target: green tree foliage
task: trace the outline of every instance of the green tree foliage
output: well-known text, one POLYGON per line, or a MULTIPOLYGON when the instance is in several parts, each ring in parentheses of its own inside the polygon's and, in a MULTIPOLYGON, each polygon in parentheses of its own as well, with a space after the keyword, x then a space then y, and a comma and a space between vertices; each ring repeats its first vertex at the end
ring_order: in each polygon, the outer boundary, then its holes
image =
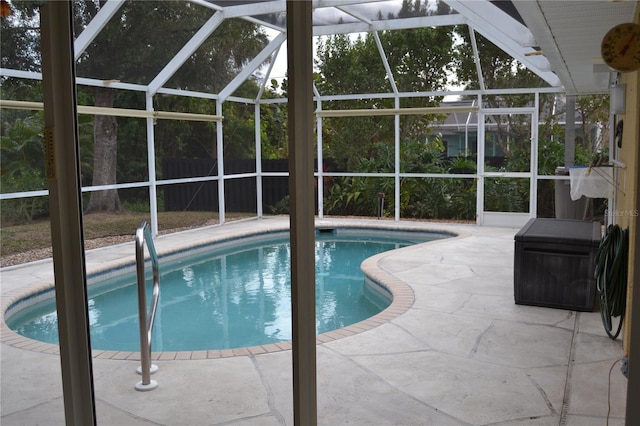
MULTIPOLYGON (((522 64, 481 35, 476 34, 480 65, 484 86, 491 89, 542 87, 549 86, 542 79, 527 69, 522 64)), ((594 153, 602 146, 600 138, 608 133, 608 96, 598 95, 576 97, 577 125, 576 138, 578 155, 582 155, 586 150, 594 153), (593 131, 596 125, 600 126, 600 132, 593 131)), ((496 139, 507 159, 514 163, 521 163, 529 159, 517 158, 527 151, 529 123, 522 120, 522 116, 514 115, 492 116, 497 127, 496 139)), ((564 144, 564 129, 560 124, 566 111, 562 98, 554 94, 542 95, 539 100, 539 114, 543 123, 539 128, 539 140, 564 144)), ((462 41, 457 50, 456 61, 456 74, 458 83, 467 89, 480 89, 480 84, 468 29, 460 26, 457 31, 462 41)), ((530 93, 519 95, 483 95, 484 104, 490 108, 534 106, 534 98, 530 93)), ((552 174, 555 167, 562 165, 564 159, 554 165, 550 173, 546 159, 541 156, 540 163, 545 165, 545 171, 539 170, 540 174, 552 174)), ((585 161, 583 157, 577 156, 577 162, 585 161)), ((521 171, 523 166, 519 166, 511 171, 521 171)))
MULTIPOLYGON (((0 187, 2 193, 29 192, 47 189, 45 175, 43 138, 44 116, 43 112, 38 112, 4 109, 2 113, 0 144, 0 187)), ((2 201, 1 215, 3 223, 19 223, 31 220, 48 212, 48 206, 46 197, 27 197, 2 201)), ((90 170, 92 153, 85 149, 80 149, 80 161, 81 171, 86 175, 90 170)), ((79 116, 79 131, 81 139, 86 136, 91 127, 91 119, 86 116, 79 116)), ((86 147, 87 143, 80 146, 86 147)))
MULTIPOLYGON (((427 219, 438 218, 472 220, 475 216, 475 180, 466 178, 455 179, 411 177, 402 177, 400 184, 400 204, 401 216, 406 218, 427 219)), ((344 177, 335 179, 327 188, 325 196, 325 212, 330 215, 344 215, 375 216, 377 212, 378 193, 384 194, 385 216, 392 216, 395 203, 394 178, 366 177, 344 177)), ((443 146, 438 138, 427 144, 417 141, 410 141, 401 145, 401 170, 417 173, 452 173, 457 169, 464 169, 471 174, 475 172, 475 162, 463 157, 458 158, 448 165, 441 157, 443 146)), ((376 142, 373 148, 375 155, 358 159, 362 172, 374 173, 388 167, 394 162, 394 152, 386 143, 376 142)))
MULTIPOLYGON (((393 79, 399 91, 435 91, 445 89, 450 68, 450 59, 453 54, 453 35, 451 26, 394 31, 383 31, 378 34, 384 54, 388 61, 393 79)), ((351 37, 347 35, 335 35, 322 40, 318 45, 316 63, 317 70, 316 86, 321 94, 389 93, 392 88, 374 35, 370 33, 365 36, 351 37)), ((371 145, 379 141, 393 145, 394 135, 393 116, 385 117, 361 117, 346 119, 327 119, 323 121, 323 144, 325 148, 324 156, 334 158, 339 167, 351 171, 357 171, 357 157, 372 155, 371 145)), ((429 126, 440 117, 417 115, 403 120, 400 131, 401 138, 423 138, 429 135, 429 126)), ((357 101, 325 102, 322 109, 390 108, 394 107, 392 99, 362 99, 357 101)), ((405 0, 395 17, 427 16, 435 12, 427 8, 427 2, 405 0)), ((403 101, 403 107, 421 107, 438 105, 442 97, 421 97, 403 101)), ((438 2, 439 7, 444 7, 442 3, 438 2)))
MULTIPOLYGON (((479 33, 475 33, 479 64, 482 71, 482 77, 485 88, 490 89, 544 87, 549 85, 507 53, 479 33)), ((466 89, 475 90, 480 89, 480 81, 477 71, 476 61, 474 56, 469 26, 461 26, 456 29, 456 33, 460 38, 455 59, 457 83, 466 89)), ((530 101, 531 95, 525 94, 510 97, 509 106, 524 106, 530 101)), ((486 102, 493 107, 504 106, 505 98, 494 95, 485 97, 486 102)))
MULTIPOLYGON (((450 60, 456 56, 453 27, 439 27, 396 31, 385 31, 378 34, 395 83, 400 92, 445 90, 455 63, 450 60)), ((389 93, 392 88, 373 33, 355 38, 338 35, 323 40, 318 46, 316 86, 321 93, 355 94, 360 93, 389 93)), ((339 169, 366 173, 391 172, 395 171, 394 117, 376 117, 329 118, 323 120, 323 154, 325 158, 334 158, 339 169)), ((471 179, 410 178, 401 179, 400 190, 401 217, 471 219, 475 217, 475 183, 471 179)), ((444 146, 439 136, 433 137, 431 129, 446 117, 434 115, 402 116, 400 123, 400 170, 405 173, 448 173, 450 168, 444 160, 444 146)), ((327 185, 325 207, 327 214, 351 214, 372 216, 376 214, 378 193, 385 193, 385 214, 391 214, 395 200, 394 182, 392 178, 346 177, 333 180, 327 185)), ((427 2, 418 1, 404 1, 396 17, 426 16, 434 13, 445 14, 451 12, 443 2, 437 2, 437 11, 427 8, 427 2)), ((393 99, 362 99, 357 101, 323 102, 323 109, 393 108, 393 99)), ((443 97, 417 97, 402 100, 402 107, 437 106, 443 97)), ((458 165, 469 166, 461 160, 458 165)))
MULTIPOLYGON (((507 53, 498 47, 480 34, 475 33, 479 64, 476 63, 471 41, 470 29, 465 26, 457 29, 462 42, 458 45, 456 59, 456 69, 457 83, 467 89, 481 89, 481 77, 483 87, 490 89, 544 87, 549 85, 507 53), (477 64, 481 70, 481 76, 477 71, 477 64)), ((486 124, 491 131, 494 143, 497 143, 506 159, 511 160, 508 171, 527 171, 530 158, 530 137, 531 123, 528 115, 512 114, 492 115, 486 124)), ((483 103, 490 108, 523 107, 533 105, 534 97, 530 94, 504 96, 500 95, 483 95, 483 103)), ((541 109, 552 110, 542 100, 541 109)), ((553 97, 545 99, 553 103, 553 97)))
MULTIPOLYGON (((81 56, 77 66, 79 76, 143 84, 147 85, 214 12, 189 2, 133 1, 126 3, 81 56)), ((398 91, 440 91, 455 74, 457 83, 473 90, 480 87, 467 26, 458 28, 446 27, 378 32, 379 40, 398 91)), ((226 20, 164 86, 217 93, 267 42, 265 34, 248 21, 226 20)), ((316 85, 321 94, 389 93, 392 87, 373 33, 354 37, 338 35, 322 39, 318 47, 316 85)), ((394 117, 327 118, 323 120, 323 157, 334 160, 329 168, 360 172, 393 172, 395 168, 394 117)), ((40 119, 31 112, 3 110, 2 129, 2 192, 44 189, 41 152, 40 119)), ((402 179, 400 191, 402 217, 474 219, 476 185, 473 179, 410 178, 402 179)), ((401 172, 405 173, 475 173, 475 159, 463 156, 445 163, 442 147, 431 131, 444 116, 417 115, 400 117, 401 172)), ((216 158, 218 145, 216 123, 157 120, 155 126, 156 171, 161 175, 163 158, 216 158)), ((38 13, 39 2, 14 2, 14 15, 1 21, 1 66, 40 72, 38 13)), ((332 214, 375 214, 378 192, 385 192, 386 215, 390 213, 394 195, 393 178, 325 178, 326 211, 332 214)), ((146 120, 140 119, 113 118, 109 125, 117 128, 117 143, 114 150, 117 182, 136 182, 148 180, 146 120)), ((576 163, 590 162, 593 154, 603 150, 609 129, 607 96, 578 97, 577 102, 576 163)), ((485 87, 492 88, 513 88, 543 86, 547 84, 485 38, 476 33, 485 87)), ((552 95, 541 95, 538 173, 550 175, 564 160, 563 105, 552 95)), ((254 106, 228 101, 224 105, 224 157, 229 159, 255 157, 255 137, 254 106)), ((527 172, 530 160, 529 137, 530 123, 518 115, 492 116, 497 126, 493 135, 505 154, 502 170, 527 172)), ((262 158, 269 159, 288 157, 285 104, 262 104, 261 109, 262 158)), ((488 210, 505 209, 519 211, 527 208, 525 179, 509 182, 495 179, 484 186, 488 210)), ((92 116, 81 116, 80 131, 83 185, 90 185, 96 173, 91 160, 96 145, 104 137, 91 126, 96 122, 92 116)), ((155 110, 216 114, 215 100, 161 94, 154 97, 155 110)), ((3 99, 42 100, 40 82, 4 77, 0 85, 3 99)), ((406 0, 393 16, 398 18, 451 13, 446 3, 406 0)), ((393 108, 393 99, 384 98, 323 102, 323 109, 393 108)), ((78 35, 104 4, 103 0, 75 1, 75 28, 78 35)), ((144 94, 120 90, 112 93, 111 105, 122 108, 145 109, 144 94)), ((486 107, 533 106, 533 95, 505 96, 483 96, 486 107)), ((546 212, 553 210, 553 188, 541 184, 538 207, 546 212)), ((401 99, 401 107, 437 106, 442 97, 401 99)), ((78 97, 80 105, 94 105, 99 97, 96 88, 79 87, 78 97)), ((233 95, 253 99, 259 91, 258 82, 250 78, 233 95)), ((28 217, 39 214, 39 207, 16 207, 17 216, 28 217)), ((127 190, 125 197, 146 196, 146 190, 127 190)), ((261 96, 275 97, 276 83, 261 96)), ((96 161, 108 161, 98 154, 96 161)), ((286 93, 286 79, 281 89, 286 93)))
MULTIPOLYGON (((576 129, 575 164, 590 164, 594 157, 605 156, 606 148, 602 141, 606 139, 609 132, 608 113, 608 97, 601 95, 576 97, 576 129)), ((538 126, 538 173, 542 175, 554 175, 557 167, 564 165, 565 151, 565 109, 564 98, 553 94, 539 96, 539 114, 541 121, 538 126)), ((538 87, 546 87, 547 83, 527 69, 523 65, 482 36, 476 33, 476 38, 484 86, 491 89, 538 87)), ((504 171, 529 171, 531 156, 529 137, 531 123, 525 115, 493 115, 489 124, 495 126, 492 133, 493 141, 499 145, 504 157, 504 162, 500 169, 504 171)), ((529 181, 521 179, 492 179, 485 183, 485 208, 494 211, 528 211, 528 199, 529 181)), ((456 57, 458 83, 469 89, 479 89, 480 85, 468 30, 462 27, 458 31, 462 40, 456 57)), ((510 96, 490 95, 483 96, 484 104, 490 108, 534 106, 533 95, 523 94, 510 96)), ((538 192, 538 215, 545 217, 554 217, 554 181, 539 181, 538 192)))
MULTIPOLYGON (((41 72, 41 62, 40 51, 38 3, 31 1, 21 1, 12 3, 12 14, 0 20, 0 67, 5 68, 37 72, 41 72)), ((42 101, 41 83, 33 81, 9 77, 0 77, 0 95, 1 99, 31 101, 42 101)), ((2 109, 2 134, 6 135, 8 126, 15 120, 24 120, 31 116, 32 112, 2 109)))
MULTIPOLYGON (((37 113, 32 115, 23 117, 17 117, 9 123, 4 124, 3 134, 0 138, 1 156, 1 193, 24 192, 45 189, 46 185, 43 166, 42 132, 43 126, 43 113, 37 113)), ((46 199, 39 197, 30 197, 11 200, 2 201, 2 220, 10 223, 24 221, 30 221, 38 215, 43 214, 46 210, 46 199)))
POLYGON ((576 158, 576 164, 586 164, 578 161, 590 161, 595 157, 602 157, 602 153, 608 151, 608 137, 611 130, 611 124, 609 120, 610 109, 609 96, 603 95, 583 95, 576 98, 576 115, 581 119, 576 131, 576 141, 578 146, 590 152, 590 158, 584 159, 576 158), (594 125, 600 126, 596 131, 594 125))
MULTIPOLYGON (((141 2, 131 1, 124 4, 82 55, 77 66, 79 75, 104 80, 117 80, 147 85, 211 16, 215 11, 187 2, 147 1, 141 2)), ((167 87, 176 87, 187 90, 198 90, 216 93, 251 59, 264 47, 267 41, 266 35, 253 24, 237 19, 230 19, 223 22, 213 33, 167 82, 167 87)), ((80 33, 101 7, 102 2, 92 1, 75 1, 75 20, 76 34, 80 33)))
MULTIPOLYGON (((189 2, 139 1, 124 2, 117 13, 82 54, 77 64, 77 76, 142 84, 148 84, 179 50, 211 16, 215 11, 189 2)), ((217 93, 267 44, 267 36, 255 25, 239 18, 224 21, 195 53, 179 69, 164 86, 217 93)), ((102 125, 91 127, 96 121, 93 116, 79 116, 82 122, 80 127, 83 185, 116 183, 108 180, 95 181, 95 164, 86 161, 94 151, 94 139, 98 146, 104 141, 100 130, 108 126, 117 132, 117 142, 109 151, 114 157, 97 156, 96 163, 109 162, 118 182, 135 182, 148 180, 146 123, 144 119, 110 118, 102 125)), ((39 7, 42 2, 22 1, 15 2, 12 17, 2 20, 2 67, 34 71, 41 71, 39 44, 39 7)), ((215 158, 217 142, 216 123, 210 123, 158 120, 155 125, 156 134, 157 172, 161 173, 161 160, 168 157, 191 158, 215 158)), ((225 155, 231 158, 255 155, 253 107, 229 102, 225 106, 225 155)), ((215 101, 208 99, 158 95, 154 99, 156 110, 178 111, 216 115, 215 101)), ((5 77, 1 82, 2 98, 41 101, 42 96, 39 82, 5 77)), ((82 32, 105 2, 96 0, 78 1, 74 2, 74 21, 76 36, 82 32)), ((145 109, 144 94, 117 89, 105 106, 136 109, 145 109)), ((275 147, 282 141, 270 142, 270 130, 278 128, 278 139, 282 139, 282 127, 269 122, 271 116, 283 123, 281 110, 262 118, 263 140, 275 147)), ((79 105, 95 105, 99 88, 78 86, 78 101, 79 105)), ((254 98, 258 92, 258 83, 250 78, 234 95, 254 98)), ((145 190, 127 190, 125 197, 144 195, 145 190)), ((2 134, 12 124, 2 120, 2 134)), ((116 209, 112 204, 99 206, 95 209, 116 209)), ((11 116, 3 109, 3 118, 11 116)))
MULTIPOLYGON (((114 80, 148 85, 171 59, 213 14, 212 10, 187 2, 146 1, 125 3, 81 56, 77 65, 78 75, 110 81, 114 80)), ((267 37, 256 25, 242 20, 235 19, 224 21, 194 54, 190 56, 165 85, 171 87, 217 93, 266 45, 267 37)), ((93 184, 115 183, 118 151, 123 146, 119 136, 114 144, 113 132, 120 133, 120 126, 134 126, 122 132, 139 143, 146 140, 146 135, 141 135, 142 126, 134 120, 123 120, 112 117, 102 117, 94 120, 94 152, 101 154, 95 158, 93 184)), ((206 153, 210 158, 215 156, 216 131, 209 125, 178 123, 162 123, 158 133, 160 137, 157 146, 160 159, 164 153, 185 157, 201 156, 206 153)), ((216 114, 215 101, 193 100, 185 97, 168 100, 156 100, 155 109, 162 110, 195 112, 216 114)), ((103 4, 96 1, 75 1, 75 25, 78 35, 103 4)), ((140 108, 140 102, 135 107, 119 101, 132 101, 131 96, 112 95, 107 97, 102 92, 112 90, 107 88, 89 89, 96 103, 102 99, 104 106, 112 106, 140 108)), ((93 192, 88 210, 118 210, 118 197, 108 196, 109 191, 93 192)), ((242 137, 246 135, 246 115, 239 114, 240 124, 231 125, 231 134, 242 137)), ((242 153, 243 149, 233 140, 228 151, 242 153)), ((133 174, 139 174, 143 162, 135 161, 133 174)), ((233 114, 235 108, 231 107, 229 113, 233 114)), ((127 173, 117 173, 126 178, 127 173)), ((127 151, 124 157, 129 158, 127 151)))
POLYGON ((262 158, 267 159, 289 158, 288 143, 287 118, 287 108, 286 104, 264 104, 261 108, 261 140, 262 158))

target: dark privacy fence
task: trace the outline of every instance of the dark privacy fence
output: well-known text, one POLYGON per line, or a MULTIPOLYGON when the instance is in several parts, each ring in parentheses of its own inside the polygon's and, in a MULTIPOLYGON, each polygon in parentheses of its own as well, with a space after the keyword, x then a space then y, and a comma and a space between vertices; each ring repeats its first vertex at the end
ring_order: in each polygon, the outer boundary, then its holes
MULTIPOLYGON (((218 192, 218 181, 162 185, 165 211, 219 211, 218 192)), ((257 194, 255 177, 225 179, 225 210, 232 212, 257 212, 257 194)), ((210 159, 164 159, 162 163, 162 179, 169 179, 214 176, 218 175, 218 161, 210 159)), ((288 180, 286 176, 279 177, 263 176, 262 181, 263 212, 268 213, 274 213, 273 207, 289 195, 288 180)), ((224 175, 248 173, 255 173, 255 159, 224 160, 224 175)), ((288 172, 288 159, 278 159, 274 160, 262 160, 262 172, 288 172)), ((498 167, 504 163, 504 157, 486 157, 485 161, 491 166, 498 167)), ((324 159, 324 171, 341 171, 332 159, 324 159)), ((466 169, 450 169, 449 173, 475 173, 475 168, 466 169)), ((475 157, 470 155, 469 159, 475 162, 475 157)), ((446 161, 453 161, 449 157, 446 161)))
MULTIPOLYGON (((164 207, 166 211, 219 211, 218 194, 218 181, 166 185, 162 186, 164 198, 164 207)), ((225 210, 235 212, 257 212, 257 206, 256 177, 225 180, 225 210)), ((162 179, 171 179, 193 177, 216 176, 218 172, 218 161, 209 159, 164 159, 162 163, 162 179)), ((263 210, 270 213, 272 207, 289 194, 288 185, 288 177, 272 177, 262 176, 262 183, 263 210)), ((250 159, 224 160, 224 175, 255 172, 255 159, 250 159)), ((262 172, 288 172, 288 159, 279 159, 277 160, 262 160, 262 172)))

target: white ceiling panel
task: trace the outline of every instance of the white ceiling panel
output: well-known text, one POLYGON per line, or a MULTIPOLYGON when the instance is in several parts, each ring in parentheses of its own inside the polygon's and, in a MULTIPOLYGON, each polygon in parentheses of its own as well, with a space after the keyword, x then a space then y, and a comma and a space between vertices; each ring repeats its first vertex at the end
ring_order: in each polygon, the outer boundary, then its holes
POLYGON ((608 91, 609 71, 605 66, 594 66, 602 63, 600 52, 600 44, 603 37, 609 29, 621 23, 633 21, 634 16, 638 11, 638 1, 626 1, 592 0, 580 1, 516 0, 514 5, 533 34, 544 55, 548 58, 553 70, 560 78, 568 94, 578 94, 601 93, 608 91))

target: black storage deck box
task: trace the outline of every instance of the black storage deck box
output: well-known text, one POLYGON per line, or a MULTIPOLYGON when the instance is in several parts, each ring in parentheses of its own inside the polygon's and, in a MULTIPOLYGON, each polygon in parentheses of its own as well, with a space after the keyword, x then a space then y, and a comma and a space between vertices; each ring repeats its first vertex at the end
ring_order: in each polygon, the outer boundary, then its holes
POLYGON ((601 237, 601 225, 597 222, 589 222, 577 220, 553 219, 531 219, 515 236, 514 289, 515 303, 580 311, 593 311, 596 289, 596 281, 594 277, 595 260, 601 237))

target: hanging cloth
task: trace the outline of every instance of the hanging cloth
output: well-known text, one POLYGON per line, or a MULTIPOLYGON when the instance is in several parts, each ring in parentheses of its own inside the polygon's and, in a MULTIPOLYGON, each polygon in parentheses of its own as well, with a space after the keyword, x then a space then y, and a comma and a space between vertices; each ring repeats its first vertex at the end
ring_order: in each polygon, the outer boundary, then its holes
POLYGON ((582 195, 590 198, 610 198, 613 194, 613 167, 609 166, 576 166, 569 167, 570 181, 570 193, 572 201, 578 200, 582 195))

